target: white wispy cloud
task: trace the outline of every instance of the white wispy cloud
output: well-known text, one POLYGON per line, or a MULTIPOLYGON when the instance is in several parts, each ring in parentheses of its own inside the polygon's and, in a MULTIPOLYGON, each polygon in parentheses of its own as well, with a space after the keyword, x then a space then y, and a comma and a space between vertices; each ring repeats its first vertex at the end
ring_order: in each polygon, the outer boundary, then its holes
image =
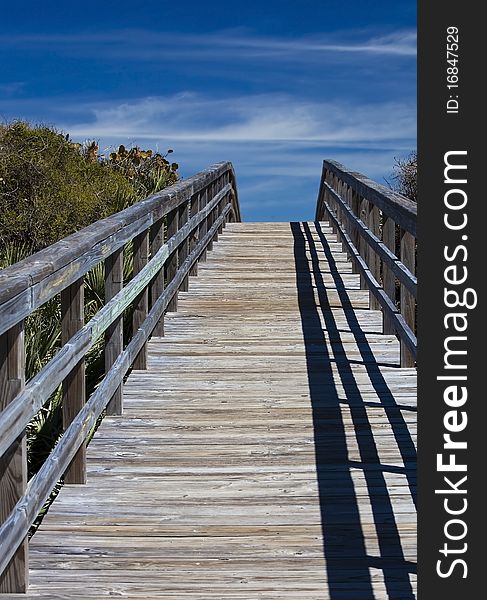
POLYGON ((23 81, 12 81, 10 82, 4 82, 0 83, 0 93, 9 96, 13 95, 23 90, 27 83, 23 81))
POLYGON ((149 140, 234 142, 259 141, 285 141, 345 145, 389 143, 394 140, 412 140, 416 134, 415 108, 410 105, 389 102, 363 105, 354 105, 344 100, 332 102, 320 102, 305 100, 282 94, 263 94, 216 98, 188 92, 166 97, 152 97, 142 98, 134 101, 85 106, 86 120, 82 122, 68 124, 73 136, 149 140))
POLYGON ((175 149, 174 157, 181 165, 181 174, 186 177, 216 161, 231 160, 236 168, 242 211, 265 213, 271 219, 312 219, 323 159, 332 158, 381 182, 391 172, 394 157, 406 154, 415 147, 416 122, 414 106, 397 103, 383 103, 356 105, 342 101, 318 103, 282 94, 263 94, 220 98, 189 92, 171 96, 141 98, 135 101, 78 106, 75 112, 87 114, 84 121, 64 125, 75 139, 99 139, 103 149, 121 143, 135 143, 165 151, 169 146, 175 149))
POLYGON ((113 31, 93 32, 81 32, 69 34, 31 34, 4 35, 0 40, 0 46, 29 46, 39 48, 47 46, 51 49, 62 47, 68 54, 98 55, 105 59, 149 60, 190 56, 196 61, 208 59, 248 58, 299 60, 308 59, 314 55, 322 60, 331 58, 333 54, 363 54, 383 56, 387 55, 412 57, 416 56, 416 32, 410 29, 393 31, 379 36, 370 31, 351 32, 347 31, 310 36, 287 38, 258 36, 248 31, 240 29, 217 31, 212 33, 190 34, 151 31, 136 29, 126 29, 113 31))

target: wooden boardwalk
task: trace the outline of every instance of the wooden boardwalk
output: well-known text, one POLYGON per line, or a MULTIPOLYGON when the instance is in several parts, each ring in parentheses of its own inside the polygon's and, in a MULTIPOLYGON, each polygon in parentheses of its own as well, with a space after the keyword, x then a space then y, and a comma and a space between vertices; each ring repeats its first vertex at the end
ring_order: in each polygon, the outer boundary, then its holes
POLYGON ((165 336, 150 340, 148 371, 133 371, 124 387, 124 415, 105 418, 88 449, 88 484, 64 486, 30 544, 31 583, 26 598, 135 598, 348 600, 381 599, 409 600, 415 597, 416 528, 415 502, 416 370, 399 367, 399 343, 394 335, 382 335, 382 313, 369 309, 369 292, 360 289, 360 282, 326 223, 229 223, 186 291, 179 295, 178 312, 166 315, 165 336))

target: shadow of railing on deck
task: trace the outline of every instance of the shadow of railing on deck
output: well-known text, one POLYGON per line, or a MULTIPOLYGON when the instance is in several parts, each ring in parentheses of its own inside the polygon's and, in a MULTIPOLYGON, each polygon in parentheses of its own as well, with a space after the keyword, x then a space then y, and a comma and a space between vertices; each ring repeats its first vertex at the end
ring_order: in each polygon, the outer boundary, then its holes
POLYGON ((313 416, 315 449, 321 517, 330 600, 366 600, 375 598, 370 571, 371 567, 382 570, 385 584, 389 598, 405 600, 414 598, 408 574, 415 571, 415 564, 405 560, 395 516, 384 473, 390 471, 405 474, 414 503, 416 497, 415 448, 405 420, 380 370, 353 308, 345 285, 319 223, 314 224, 320 241, 315 240, 308 223, 292 223, 297 280, 298 298, 306 351, 306 359, 313 416), (404 467, 390 467, 382 465, 366 410, 367 404, 362 398, 351 366, 352 362, 346 355, 339 327, 330 306, 319 262, 319 252, 326 258, 343 308, 343 314, 359 351, 364 370, 387 416, 404 463, 404 467), (352 468, 363 470, 381 557, 374 557, 367 554, 357 495, 351 472, 352 468), (341 407, 344 403, 348 406, 360 455, 360 462, 350 462, 341 407), (336 372, 343 387, 345 399, 340 398, 333 376, 332 363, 336 365, 336 372), (315 300, 315 287, 318 298, 318 306, 315 300))

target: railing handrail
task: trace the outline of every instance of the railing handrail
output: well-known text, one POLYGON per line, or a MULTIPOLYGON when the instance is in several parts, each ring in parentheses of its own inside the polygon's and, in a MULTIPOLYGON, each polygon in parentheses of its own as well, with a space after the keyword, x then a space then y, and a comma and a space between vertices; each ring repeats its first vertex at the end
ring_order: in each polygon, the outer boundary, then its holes
POLYGON ((115 296, 104 305, 89 322, 85 324, 35 376, 30 380, 19 394, 0 414, 0 457, 7 450, 55 390, 62 382, 71 369, 87 352, 114 321, 149 283, 181 242, 188 238, 192 230, 223 197, 231 191, 232 186, 228 183, 214 198, 207 207, 196 215, 160 248, 158 252, 136 276, 115 296))
POLYGON ((384 332, 397 334, 401 343, 401 366, 414 366, 417 350, 417 341, 415 333, 417 282, 415 270, 417 207, 415 202, 332 160, 324 160, 316 210, 316 221, 327 219, 344 246, 356 272, 361 274, 361 287, 368 289, 371 295, 371 308, 381 309, 384 316, 384 332), (396 301, 396 281, 398 282, 400 293, 399 302, 396 301), (395 246, 399 239, 399 252, 395 246))
POLYGON ((350 186, 359 195, 375 205, 389 217, 394 219, 396 224, 416 237, 417 213, 417 204, 410 199, 370 179, 366 176, 360 173, 347 168, 339 162, 326 158, 323 162, 323 170, 327 170, 333 173, 344 183, 350 186))
POLYGON ((188 276, 197 272, 197 260, 205 256, 229 219, 240 221, 240 211, 233 168, 230 162, 221 162, 122 211, 92 225, 0 272, 0 454, 3 470, 0 491, 5 502, 0 523, 0 592, 26 591, 27 585, 27 552, 25 540, 30 527, 59 479, 65 474, 71 483, 84 483, 86 473, 85 440, 105 408, 112 414, 122 414, 121 383, 130 368, 146 369, 147 342, 151 334, 163 335, 162 323, 166 310, 176 310, 178 290, 187 291, 188 276), (62 345, 52 359, 26 384, 23 337, 23 320, 31 313, 61 291, 62 327, 62 345), (26 483, 27 461, 24 440, 27 425, 61 383, 63 387, 63 412, 64 434, 35 476, 26 483), (105 261, 105 304, 88 323, 84 324, 83 282, 86 273, 101 261, 105 261), (105 376, 86 403, 84 362, 87 351, 105 333, 105 376), (134 275, 124 287, 122 280, 123 246, 133 239, 134 275), (124 350, 122 315, 129 304, 134 304, 133 335, 124 350), (149 287, 152 301, 149 308, 149 287))
MULTIPOLYGON (((202 190, 212 181, 226 172, 230 172, 230 179, 234 182, 235 176, 232 164, 228 160, 214 165, 185 180, 180 181, 115 214, 98 221, 7 268, 0 271, 0 334, 5 332, 32 312, 53 297, 139 233, 187 201, 195 194, 202 190)), ((236 220, 240 220, 240 211, 236 187, 234 184, 235 194, 234 207, 236 220)))

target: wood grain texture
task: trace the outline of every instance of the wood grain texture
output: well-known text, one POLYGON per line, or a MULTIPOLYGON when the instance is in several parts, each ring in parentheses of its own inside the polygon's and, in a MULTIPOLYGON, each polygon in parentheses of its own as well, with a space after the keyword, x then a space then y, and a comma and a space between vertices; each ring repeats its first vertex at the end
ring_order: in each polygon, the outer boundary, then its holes
MULTIPOLYGON (((82 278, 61 292, 61 344, 66 345, 73 336, 83 328, 84 324, 84 278, 82 278)), ((85 361, 83 356, 75 365, 63 381, 62 388, 62 398, 63 430, 65 431, 85 404, 86 399, 85 382, 85 361)), ((65 483, 75 484, 82 484, 86 482, 86 445, 82 444, 69 466, 64 475, 65 483)))
MULTIPOLYGON (((114 298, 123 288, 123 247, 111 254, 105 261, 105 305, 114 298)), ((119 315, 107 329, 105 333, 105 373, 108 373, 123 349, 123 316, 119 315)), ((122 414, 123 404, 122 387, 119 386, 110 400, 107 406, 107 414, 114 415, 118 415, 122 414)))
MULTIPOLYGON (((178 215, 179 228, 181 229, 187 224, 189 216, 189 208, 188 203, 183 203, 179 208, 179 217, 178 215)), ((180 244, 178 248, 178 262, 181 266, 188 255, 189 247, 189 241, 187 237, 180 244)), ((188 276, 186 276, 181 284, 180 291, 188 291, 188 276)))
POLYGON ((254 599, 414 599, 416 547, 414 462, 415 458, 416 369, 399 369, 399 344, 394 336, 381 334, 381 312, 369 309, 367 295, 327 224, 228 223, 191 282, 191 290, 179 294, 178 312, 166 313, 165 336, 149 340, 147 371, 133 370, 124 387, 124 416, 105 418, 88 449, 88 484, 64 487, 31 542, 31 584, 27 598, 105 598, 116 595, 129 598, 254 599))
MULTIPOLYGON (((112 396, 133 364, 136 357, 148 339, 167 306, 171 298, 189 272, 192 265, 212 238, 223 220, 233 213, 232 204, 227 204, 221 215, 183 263, 174 278, 152 307, 147 317, 116 361, 110 371, 101 382, 89 399, 73 420, 38 472, 30 481, 25 494, 19 499, 14 509, 0 527, 0 572, 4 571, 22 539, 27 535, 30 526, 38 515, 49 495, 93 427, 112 396)), ((143 274, 142 270, 130 283, 135 283, 143 274)), ((20 398, 21 394, 16 397, 16 401, 20 398)))
MULTIPOLYGON (((365 287, 375 298, 383 313, 387 315, 404 347, 411 356, 409 364, 402 364, 402 366, 414 366, 414 362, 417 352, 417 339, 414 330, 408 323, 403 314, 399 313, 395 304, 381 286, 370 270, 369 265, 366 259, 362 257, 359 251, 353 244, 352 240, 347 234, 331 206, 324 202, 328 219, 336 228, 339 236, 348 250, 360 273, 360 279, 361 287, 365 287)), ((361 249, 367 257, 373 251, 370 247, 361 249)), ((410 295, 412 299, 411 304, 415 308, 415 301, 414 296, 410 295)), ((415 240, 410 236, 413 241, 415 240)))
MULTIPOLYGON (((190 205, 190 212, 189 216, 191 220, 204 206, 202 200, 201 201, 202 196, 201 192, 191 198, 190 205)), ((189 240, 189 253, 193 250, 197 243, 199 239, 200 224, 193 230, 189 240)), ((197 276, 198 272, 198 263, 196 262, 193 266, 190 272, 190 276, 197 276)))
MULTIPOLYGON (((0 411, 6 408, 11 401, 21 390, 25 383, 25 365, 24 332, 23 323, 18 323, 12 329, 0 336, 0 411)), ((26 436, 24 431, 10 446, 0 459, 0 524, 6 519, 13 509, 15 505, 25 492, 27 485, 27 459, 26 436)), ((18 593, 25 592, 28 586, 28 546, 26 538, 21 543, 5 570, 0 575, 0 593, 18 593)))
MULTIPOLYGON (((380 212, 377 206, 369 204, 368 221, 368 228, 373 236, 377 239, 381 238, 379 230, 380 226, 380 212)), ((377 282, 381 282, 381 273, 380 258, 372 246, 369 246, 368 253, 368 263, 369 269, 377 282)), ((370 303, 371 309, 378 309, 380 306, 376 298, 371 293, 370 303)))
MULTIPOLYGON (((362 240, 362 245, 367 248, 367 260, 370 269, 376 279, 377 267, 379 260, 393 273, 412 295, 416 298, 417 290, 417 278, 401 261, 395 254, 394 243, 391 250, 385 242, 380 240, 380 219, 377 208, 369 204, 364 199, 364 209, 361 216, 355 217, 352 209, 348 207, 340 195, 334 189, 328 189, 329 195, 333 201, 332 205, 344 209, 339 213, 339 218, 357 249, 361 247, 360 237, 362 240), (359 221, 362 217, 368 221, 367 225, 359 221), (349 232, 350 227, 353 233, 349 232)), ((394 226, 394 222, 385 216, 384 226, 388 223, 394 226)))
MULTIPOLYGON (((416 262, 416 240, 411 234, 404 230, 400 230, 400 246, 401 260, 406 267, 413 273, 415 272, 416 262)), ((414 296, 409 292, 405 286, 401 284, 400 289, 400 296, 401 314, 410 329, 415 332, 416 314, 416 304, 414 296)), ((401 345, 401 366, 407 367, 414 366, 416 357, 404 343, 401 345)))
MULTIPOLYGON (((134 276, 140 273, 148 263, 149 255, 149 231, 147 230, 133 239, 133 272, 134 276)), ((149 306, 148 287, 147 284, 134 302, 133 319, 133 334, 135 334, 144 322, 147 316, 149 306)), ((136 357, 134 363, 134 368, 139 369, 146 369, 147 363, 147 347, 144 343, 144 345, 136 357)))
MULTIPOLYGON (((178 252, 176 247, 167 260, 165 269, 166 275, 166 282, 168 286, 172 280, 173 280, 177 272, 178 266, 178 252)), ((169 240, 178 233, 179 225, 179 210, 172 210, 167 217, 167 239, 169 240)), ((176 292, 167 309, 171 311, 176 311, 177 309, 178 294, 176 292)))
MULTIPOLYGON (((323 160, 323 174, 330 172, 341 181, 351 186, 361 197, 366 199, 377 207, 386 215, 390 217, 401 227, 415 237, 417 230, 417 208, 416 203, 402 195, 387 188, 370 179, 362 174, 351 170, 336 161, 330 160, 323 160)), ((317 213, 318 221, 322 214, 317 213)), ((319 212, 320 207, 316 207, 319 212)))
MULTIPOLYGON (((174 184, 120 212, 98 221, 87 227, 12 266, 3 269, 0 273, 0 334, 6 331, 33 311, 80 278, 89 270, 127 242, 147 229, 155 222, 188 201, 195 194, 226 173, 231 183, 235 186, 235 174, 230 162, 222 162, 211 166, 197 174, 174 184)), ((238 196, 235 189, 232 199, 234 212, 240 221, 240 209, 238 205, 238 196)))
MULTIPOLYGON (((150 234, 150 249, 151 257, 152 259, 164 244, 165 228, 165 219, 160 219, 151 227, 150 234)), ((163 293, 165 284, 165 276, 164 267, 162 267, 151 283, 150 288, 150 306, 152 307, 159 296, 163 293)), ((158 336, 164 336, 164 317, 162 317, 156 326, 153 335, 158 336)))
MULTIPOLYGON (((382 228, 382 240, 386 247, 395 255, 396 250, 396 227, 394 222, 390 217, 385 216, 382 228)), ((393 302, 396 303, 396 280, 393 272, 388 264, 384 263, 383 266, 383 283, 384 291, 393 302)), ((385 333, 394 333, 394 326, 392 320, 384 313, 383 329, 385 333)))

